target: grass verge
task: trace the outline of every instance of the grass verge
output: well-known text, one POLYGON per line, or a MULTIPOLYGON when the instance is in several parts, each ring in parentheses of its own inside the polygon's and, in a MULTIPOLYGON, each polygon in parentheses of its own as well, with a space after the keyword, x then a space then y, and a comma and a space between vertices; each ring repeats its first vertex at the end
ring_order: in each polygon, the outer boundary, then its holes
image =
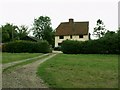
POLYGON ((30 58, 36 57, 40 55, 42 55, 42 53, 2 53, 2 64, 4 64, 16 61, 24 60, 30 58))
POLYGON ((45 62, 40 65, 37 71, 37 75, 41 77, 44 81, 46 83, 47 83, 50 88, 117 88, 118 86, 118 56, 116 55, 109 55, 91 54, 81 54, 75 55, 59 54, 45 62))
POLYGON ((8 72, 12 70, 18 68, 16 67, 20 67, 24 65, 32 63, 39 60, 44 58, 52 54, 48 54, 48 55, 34 59, 27 61, 16 64, 8 67, 4 69, 3 68, 3 72, 7 72, 6 71, 8 72))

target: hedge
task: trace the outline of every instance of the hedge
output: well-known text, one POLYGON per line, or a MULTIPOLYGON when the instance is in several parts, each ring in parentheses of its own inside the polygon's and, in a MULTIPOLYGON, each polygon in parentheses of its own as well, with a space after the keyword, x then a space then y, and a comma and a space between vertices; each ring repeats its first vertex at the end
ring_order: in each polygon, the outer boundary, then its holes
POLYGON ((50 47, 47 41, 36 42, 24 41, 18 40, 20 41, 15 41, 3 44, 2 48, 2 52, 18 53, 28 52, 29 53, 47 53, 51 52, 51 51, 50 47))
POLYGON ((79 41, 69 40, 63 41, 63 42, 61 46, 61 51, 66 54, 119 54, 120 52, 118 45, 119 42, 117 37, 112 37, 108 38, 103 38, 96 40, 83 41, 79 41))

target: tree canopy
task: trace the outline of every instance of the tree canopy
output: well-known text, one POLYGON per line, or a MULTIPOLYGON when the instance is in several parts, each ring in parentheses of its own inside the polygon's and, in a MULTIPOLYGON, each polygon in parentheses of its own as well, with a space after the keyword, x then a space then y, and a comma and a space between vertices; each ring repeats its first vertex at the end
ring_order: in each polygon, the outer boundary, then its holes
POLYGON ((29 34, 30 30, 28 30, 28 27, 24 25, 22 25, 18 28, 17 29, 18 36, 20 40, 22 39, 29 34))
POLYGON ((43 17, 45 16, 41 16, 35 19, 34 20, 33 26, 32 31, 33 29, 33 36, 34 34, 36 38, 37 37, 39 39, 43 39, 44 35, 44 30, 49 27, 50 27, 51 23, 51 19, 47 16, 43 17))
POLYGON ((102 20, 98 19, 97 22, 96 27, 94 29, 94 33, 93 31, 94 35, 95 35, 99 38, 104 36, 107 30, 106 28, 105 30, 105 26, 102 20))
POLYGON ((17 39, 17 30, 15 29, 19 28, 15 25, 8 23, 7 22, 5 26, 4 24, 1 28, 2 28, 2 42, 6 42, 11 41, 15 39, 17 39))
POLYGON ((28 27, 24 25, 21 25, 19 28, 17 25, 9 24, 11 23, 6 23, 6 24, 1 26, 2 34, 2 41, 3 43, 15 40, 21 40, 21 39, 29 34, 28 27))
POLYGON ((41 40, 46 40, 50 43, 48 44, 51 44, 53 45, 54 40, 52 39, 54 39, 54 35, 53 30, 51 26, 51 21, 50 17, 46 16, 41 16, 39 17, 35 19, 34 18, 33 28, 32 26, 33 34, 34 36, 41 40))

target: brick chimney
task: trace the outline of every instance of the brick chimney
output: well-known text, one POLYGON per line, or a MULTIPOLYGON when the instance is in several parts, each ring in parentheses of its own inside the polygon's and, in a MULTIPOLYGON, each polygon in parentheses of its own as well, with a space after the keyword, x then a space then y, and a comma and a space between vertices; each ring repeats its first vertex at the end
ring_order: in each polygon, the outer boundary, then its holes
POLYGON ((71 17, 69 20, 69 24, 70 22, 72 24, 74 21, 71 17))

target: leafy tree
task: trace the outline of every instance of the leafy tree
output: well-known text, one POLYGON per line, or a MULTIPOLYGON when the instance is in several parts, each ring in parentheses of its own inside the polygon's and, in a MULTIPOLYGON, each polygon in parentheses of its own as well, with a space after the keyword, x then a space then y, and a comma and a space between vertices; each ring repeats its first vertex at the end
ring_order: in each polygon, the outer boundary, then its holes
POLYGON ((33 32, 33 36, 34 34, 36 38, 37 37, 39 39, 43 39, 44 33, 43 33, 46 28, 46 27, 50 27, 51 23, 51 22, 50 18, 46 16, 44 17, 45 16, 41 16, 38 18, 34 19, 33 28, 32 27, 33 32))
POLYGON ((105 34, 107 30, 106 31, 105 26, 102 20, 98 19, 97 22, 97 24, 95 28, 94 27, 94 32, 93 32, 95 36, 96 34, 98 38, 103 37, 105 34))
POLYGON ((54 35, 53 30, 51 26, 51 19, 47 16, 41 16, 38 18, 34 19, 33 28, 32 27, 33 33, 33 35, 36 35, 34 36, 41 40, 46 40, 50 43, 48 44, 52 44, 53 43, 54 35))
POLYGON ((2 42, 6 42, 18 39, 17 32, 17 30, 15 29, 19 28, 15 25, 7 23, 7 24, 2 26, 1 29, 2 27, 2 42))
POLYGON ((53 35, 53 29, 52 28, 48 26, 47 28, 46 26, 43 32, 43 40, 47 40, 49 44, 53 45, 52 44, 54 43, 52 43, 54 38, 53 37, 54 33, 53 35))
POLYGON ((18 36, 20 40, 29 34, 30 31, 28 31, 28 27, 24 25, 21 25, 21 26, 17 28, 17 30, 18 36))

